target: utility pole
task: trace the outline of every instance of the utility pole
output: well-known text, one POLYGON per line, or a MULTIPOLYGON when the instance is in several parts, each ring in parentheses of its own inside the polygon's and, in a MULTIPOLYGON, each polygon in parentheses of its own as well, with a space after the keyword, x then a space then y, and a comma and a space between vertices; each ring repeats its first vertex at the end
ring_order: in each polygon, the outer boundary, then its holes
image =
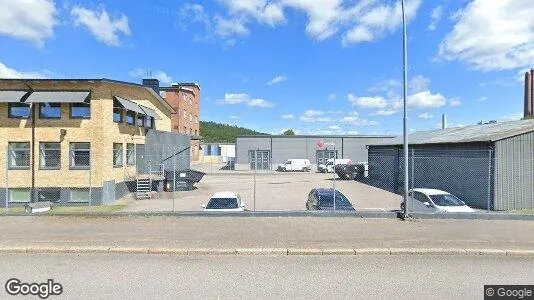
POLYGON ((407 37, 405 9, 405 1, 401 0, 402 13, 403 33, 403 95, 404 99, 403 104, 403 141, 404 163, 404 208, 403 217, 404 219, 408 217, 408 189, 409 185, 408 181, 409 175, 408 162, 409 158, 408 155, 407 114, 407 90, 408 86, 407 79, 407 37))

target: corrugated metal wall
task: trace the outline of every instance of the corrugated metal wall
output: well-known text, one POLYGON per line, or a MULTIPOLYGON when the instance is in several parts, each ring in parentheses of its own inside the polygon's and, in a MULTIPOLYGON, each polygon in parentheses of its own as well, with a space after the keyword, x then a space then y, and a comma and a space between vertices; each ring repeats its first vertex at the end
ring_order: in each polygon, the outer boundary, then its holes
MULTIPOLYGON (((388 137, 330 137, 320 136, 286 137, 275 136, 271 137, 238 137, 236 143, 236 148, 237 164, 248 164, 248 151, 258 148, 260 150, 270 150, 272 157, 272 164, 274 165, 285 162, 287 159, 298 158, 309 159, 312 164, 316 164, 316 151, 320 150, 317 145, 318 140, 335 143, 339 158, 347 158, 355 161, 367 161, 367 150, 366 145, 384 141, 392 138, 388 137)), ((327 148, 332 150, 332 147, 327 148)))
POLYGON ((178 152, 181 152, 176 155, 176 170, 189 170, 190 166, 190 136, 176 133, 151 130, 146 134, 146 141, 144 147, 137 147, 138 152, 136 156, 137 158, 137 166, 139 174, 148 174, 149 163, 154 171, 156 169, 158 164, 163 164, 166 171, 173 171, 173 163, 172 158, 165 161, 163 161, 178 152))
MULTIPOLYGON (((470 206, 483 209, 487 208, 488 203, 491 199, 493 188, 491 153, 487 143, 472 143, 468 144, 428 145, 415 145, 410 147, 413 151, 413 160, 411 149, 409 153, 409 188, 430 188, 444 190, 457 196, 470 206)), ((370 146, 369 151, 369 176, 365 182, 371 185, 398 194, 403 194, 404 180, 404 158, 402 148, 389 146, 370 146)))
POLYGON ((496 173, 495 182, 496 187, 495 192, 495 208, 498 210, 507 210, 534 209, 534 132, 520 135, 495 142, 496 173))

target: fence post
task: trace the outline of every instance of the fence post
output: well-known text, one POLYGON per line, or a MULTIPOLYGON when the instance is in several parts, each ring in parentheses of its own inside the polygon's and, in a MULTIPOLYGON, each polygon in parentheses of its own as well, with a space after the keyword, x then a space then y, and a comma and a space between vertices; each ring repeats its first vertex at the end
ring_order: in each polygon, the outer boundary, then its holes
POLYGON ((9 204, 8 206, 9 198, 9 176, 8 178, 9 172, 9 146, 7 146, 6 149, 6 153, 5 157, 6 161, 6 165, 5 188, 5 201, 6 201, 5 205, 6 211, 9 210, 9 204))
POLYGON ((92 154, 90 150, 89 153, 89 207, 93 206, 92 205, 92 170, 93 172, 92 165, 92 154))
POLYGON ((173 181, 172 198, 173 203, 172 206, 172 210, 174 213, 175 207, 175 198, 176 180, 176 148, 174 148, 174 150, 173 155, 174 153, 173 162, 173 181))
POLYGON ((412 149, 411 153, 412 151, 412 155, 411 164, 412 162, 411 170, 412 174, 411 179, 411 187, 413 190, 414 186, 414 171, 415 167, 414 169, 415 161, 414 154, 414 150, 412 147, 411 151, 412 149))
POLYGON ((488 214, 490 212, 491 204, 491 174, 492 156, 492 149, 488 150, 488 174, 487 193, 487 210, 488 214))

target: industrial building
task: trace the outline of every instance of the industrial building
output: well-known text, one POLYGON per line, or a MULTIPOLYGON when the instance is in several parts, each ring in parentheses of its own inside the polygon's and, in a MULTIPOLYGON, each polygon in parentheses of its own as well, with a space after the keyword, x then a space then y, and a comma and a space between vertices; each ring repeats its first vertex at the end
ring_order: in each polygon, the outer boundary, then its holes
POLYGON ((238 136, 236 142, 236 169, 240 170, 253 169, 257 166, 257 170, 276 170, 278 164, 283 163, 289 159, 309 159, 312 164, 320 164, 325 162, 331 158, 345 158, 353 160, 354 162, 363 161, 367 161, 367 150, 366 145, 375 143, 384 142, 393 138, 393 136, 365 135, 342 136, 336 135, 325 136, 305 135, 285 136, 287 135, 259 135, 257 136, 238 136), (334 146, 328 146, 320 149, 316 143, 321 140, 328 143, 334 143, 334 146))
MULTIPOLYGON (((511 210, 534 209, 534 120, 522 120, 502 123, 495 123, 428 131, 414 133, 409 135, 409 177, 409 188, 432 188, 444 190, 457 196, 470 206, 477 208, 495 210, 511 210)), ((369 175, 365 182, 376 187, 400 194, 404 193, 404 162, 402 137, 380 143, 370 143, 368 151, 369 175)))
POLYGON ((0 79, 0 165, 3 171, 0 177, 0 203, 2 207, 40 201, 50 201, 64 205, 78 205, 82 203, 90 203, 94 205, 111 203, 130 193, 152 192, 153 177, 162 182, 167 173, 174 168, 169 162, 179 150, 186 151, 177 158, 177 170, 188 170, 190 162, 189 148, 190 136, 171 132, 171 116, 175 110, 153 89, 137 84, 106 79, 0 79))

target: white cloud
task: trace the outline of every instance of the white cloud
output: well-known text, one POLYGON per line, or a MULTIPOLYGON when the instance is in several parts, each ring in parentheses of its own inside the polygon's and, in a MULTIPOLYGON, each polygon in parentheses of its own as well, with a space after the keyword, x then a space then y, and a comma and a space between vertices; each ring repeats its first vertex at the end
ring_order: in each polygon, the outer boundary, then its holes
POLYGON ((421 119, 431 119, 435 116, 432 114, 428 113, 425 113, 418 115, 418 118, 421 119))
POLYGON ((430 85, 430 80, 427 78, 421 75, 417 75, 410 80, 409 87, 412 93, 417 93, 423 91, 428 90, 430 85))
POLYGON ((346 124, 346 125, 357 126, 370 126, 379 125, 379 123, 375 121, 371 120, 361 119, 359 117, 355 116, 346 116, 341 119, 340 122, 346 124))
POLYGON ((229 119, 233 120, 237 120, 242 119, 238 116, 232 115, 228 117, 230 118, 229 119))
POLYGON ((285 114, 280 117, 285 120, 290 120, 294 119, 294 115, 292 114, 285 114))
MULTIPOLYGON (((150 77, 154 78, 159 80, 160 84, 165 85, 170 85, 173 81, 172 77, 168 75, 168 74, 161 70, 150 70, 150 77)), ((137 68, 129 72, 129 75, 134 78, 138 78, 140 79, 145 78, 148 76, 147 71, 148 69, 137 68)))
MULTIPOLYGON (((319 41, 325 40, 338 34, 342 36, 342 44, 347 45, 362 42, 370 42, 382 37, 400 28, 401 24, 401 15, 400 0, 393 4, 386 4, 373 0, 366 0, 349 2, 342 0, 280 0, 276 1, 260 0, 248 0, 244 1, 228 0, 218 0, 227 9, 223 16, 218 13, 211 17, 196 18, 189 16, 189 20, 204 23, 209 36, 211 34, 228 39, 232 35, 241 36, 250 34, 250 25, 255 22, 259 24, 274 27, 286 24, 285 10, 292 10, 306 14, 308 21, 305 28, 306 33, 312 38, 319 41)), ((408 21, 413 20, 422 0, 406 0, 406 12, 408 21)), ((185 4, 186 9, 192 11, 191 4, 185 4)), ((206 15, 202 8, 201 12, 206 15)), ((200 11, 197 6, 196 11, 200 11)))
POLYGON ((393 89, 394 89, 398 88, 402 86, 402 83, 400 81, 392 79, 387 79, 389 80, 382 81, 375 84, 367 90, 370 92, 387 92, 393 89))
POLYGON ((398 111, 393 109, 387 109, 383 110, 379 110, 374 114, 372 115, 381 116, 390 116, 395 114, 399 112, 398 111))
POLYGON ((449 100, 449 105, 452 106, 460 106, 462 105, 462 101, 458 98, 453 98, 449 100))
POLYGON ((128 19, 126 15, 122 14, 113 19, 103 7, 100 11, 96 10, 91 10, 80 6, 76 6, 71 9, 71 14, 74 19, 74 25, 84 27, 98 40, 110 46, 120 46, 120 35, 124 35, 129 36, 131 33, 128 22, 128 19))
POLYGON ((456 60, 466 62, 475 68, 486 71, 510 69, 526 67, 534 60, 534 35, 534 7, 531 0, 499 1, 473 0, 463 9, 456 12, 452 18, 455 24, 452 30, 440 44, 438 56, 447 60, 456 60))
POLYGON ((0 3, 0 34, 18 39, 25 40, 35 43, 38 47, 42 47, 46 39, 51 38, 54 34, 54 27, 58 24, 56 7, 54 0, 26 0, 22 1, 2 0, 0 3))
POLYGON ((340 126, 336 125, 332 125, 328 127, 330 128, 329 129, 333 130, 334 131, 341 131, 342 129, 340 126))
POLYGON ((424 91, 410 95, 408 96, 407 103, 408 107, 413 108, 419 109, 436 108, 446 105, 447 100, 444 96, 439 93, 432 94, 429 90, 424 91))
POLYGON ((333 121, 332 117, 328 116, 326 112, 321 111, 311 109, 313 110, 306 110, 303 114, 303 115, 299 117, 299 120, 303 122, 312 123, 318 123, 316 122, 323 123, 328 123, 333 121))
POLYGON ((51 73, 51 72, 47 71, 47 70, 35 72, 28 72, 18 71, 12 68, 10 68, 4 64, 0 62, 0 78, 16 79, 20 79, 22 78, 26 79, 37 78, 48 78, 51 73))
POLYGON ((485 96, 481 96, 483 97, 479 97, 477 100, 477 101, 482 102, 487 100, 487 97, 485 96))
POLYGON ((440 5, 439 5, 433 9, 430 16, 431 20, 429 26, 426 28, 431 31, 435 31, 437 27, 437 24, 441 21, 443 13, 443 7, 440 5))
POLYGON ((356 96, 352 94, 348 94, 348 99, 352 104, 352 106, 357 106, 363 108, 380 108, 382 109, 387 107, 387 101, 383 98, 379 96, 373 97, 356 97, 356 96))
POLYGON ((283 82, 287 80, 287 77, 283 75, 279 75, 275 77, 268 82, 267 81, 267 85, 271 86, 271 85, 283 82))
POLYGON ((332 101, 336 100, 336 95, 335 93, 331 93, 330 95, 329 93, 328 100, 331 101, 332 101))
POLYGON ((228 105, 245 104, 250 107, 256 107, 267 108, 274 107, 274 104, 270 102, 265 100, 266 99, 253 98, 247 94, 243 93, 225 93, 225 98, 217 101, 218 104, 224 105, 228 105))

